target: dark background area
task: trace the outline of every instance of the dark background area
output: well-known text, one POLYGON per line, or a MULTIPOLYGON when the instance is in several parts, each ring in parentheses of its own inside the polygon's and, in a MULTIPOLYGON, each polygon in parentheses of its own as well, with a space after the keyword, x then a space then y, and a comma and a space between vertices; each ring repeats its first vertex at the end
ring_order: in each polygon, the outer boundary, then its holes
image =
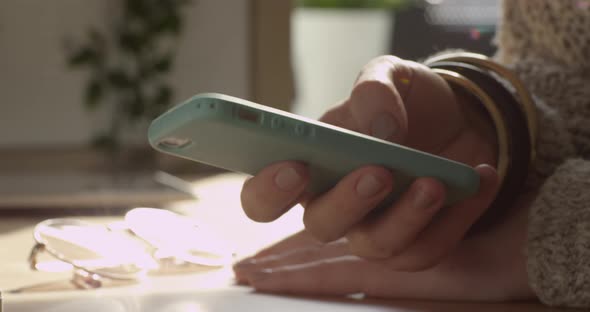
POLYGON ((390 52, 398 57, 415 60, 423 59, 437 52, 449 49, 463 49, 488 55, 492 55, 496 49, 492 43, 495 32, 495 28, 500 16, 500 0, 441 0, 439 1, 424 1, 395 13, 393 35, 390 52))

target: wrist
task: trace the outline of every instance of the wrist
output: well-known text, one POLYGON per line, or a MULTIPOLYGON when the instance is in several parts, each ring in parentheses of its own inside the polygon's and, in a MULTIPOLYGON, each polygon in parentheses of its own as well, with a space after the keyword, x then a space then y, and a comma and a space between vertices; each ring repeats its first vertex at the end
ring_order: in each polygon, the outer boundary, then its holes
POLYGON ((450 54, 427 61, 428 66, 451 83, 476 99, 478 103, 469 100, 463 103, 471 122, 483 138, 490 139, 489 122, 481 122, 484 116, 476 111, 482 107, 493 122, 496 138, 498 155, 497 166, 501 182, 501 187, 492 206, 495 209, 489 209, 478 223, 486 227, 504 213, 506 209, 522 191, 531 163, 534 158, 536 127, 534 111, 531 107, 530 97, 517 78, 499 65, 482 56, 462 55, 450 54), (467 108, 469 105, 476 108, 467 108))
POLYGON ((478 142, 473 147, 473 151, 478 151, 478 153, 474 153, 474 158, 472 158, 468 164, 472 166, 476 166, 482 164, 487 164, 496 167, 498 166, 499 150, 498 137, 494 123, 488 112, 479 104, 479 100, 475 97, 461 88, 452 87, 456 100, 464 117, 468 133, 475 137, 474 142, 478 142))

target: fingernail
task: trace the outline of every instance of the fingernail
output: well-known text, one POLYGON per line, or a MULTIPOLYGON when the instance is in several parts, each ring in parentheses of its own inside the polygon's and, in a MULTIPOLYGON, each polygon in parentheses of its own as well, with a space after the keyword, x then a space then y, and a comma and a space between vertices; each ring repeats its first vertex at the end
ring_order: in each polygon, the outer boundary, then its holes
POLYGON ((363 197, 370 197, 376 194, 381 191, 383 187, 383 183, 377 179, 374 175, 368 174, 362 176, 358 182, 357 181, 356 190, 357 194, 363 197))
POLYGON ((234 274, 236 283, 240 285, 245 285, 249 283, 249 277, 252 273, 256 271, 257 269, 256 261, 252 259, 246 259, 233 264, 233 270, 234 274))
POLYGON ((279 170, 274 179, 275 183, 280 189, 284 191, 288 191, 292 190, 298 186, 302 181, 302 179, 298 172, 292 167, 287 167, 279 170))
POLYGON ((429 192, 425 191, 425 189, 421 187, 419 187, 414 196, 414 204, 416 208, 424 209, 428 208, 434 204, 436 200, 429 192))
POLYGON ((371 135, 377 138, 382 139, 388 139, 395 135, 397 128, 396 121, 390 115, 386 114, 382 114, 377 117, 373 122, 371 126, 371 135))
POLYGON ((240 271, 234 271, 234 280, 237 285, 248 285, 249 283, 248 279, 245 273, 240 271))
POLYGON ((256 284, 261 282, 269 278, 273 272, 272 269, 264 269, 259 271, 253 272, 248 276, 248 279, 251 284, 256 284))

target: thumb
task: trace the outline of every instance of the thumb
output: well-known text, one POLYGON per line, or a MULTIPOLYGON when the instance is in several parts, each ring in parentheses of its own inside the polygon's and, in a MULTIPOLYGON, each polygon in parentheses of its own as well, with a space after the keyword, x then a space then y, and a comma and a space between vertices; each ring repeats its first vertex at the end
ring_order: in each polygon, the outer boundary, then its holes
POLYGON ((444 80, 426 66, 415 62, 405 60, 392 56, 382 56, 371 61, 362 70, 354 86, 349 99, 345 104, 350 112, 352 123, 356 125, 359 132, 428 152, 435 152, 440 149, 441 142, 446 142, 456 134, 456 128, 465 122, 452 89, 444 80), (431 131, 437 128, 441 131, 431 131))
POLYGON ((362 69, 356 81, 346 105, 350 112, 351 118, 358 127, 358 131, 378 138, 403 144, 408 131, 408 120, 403 98, 407 93, 412 74, 412 70, 405 65, 405 61, 393 56, 383 56, 372 60, 362 69))

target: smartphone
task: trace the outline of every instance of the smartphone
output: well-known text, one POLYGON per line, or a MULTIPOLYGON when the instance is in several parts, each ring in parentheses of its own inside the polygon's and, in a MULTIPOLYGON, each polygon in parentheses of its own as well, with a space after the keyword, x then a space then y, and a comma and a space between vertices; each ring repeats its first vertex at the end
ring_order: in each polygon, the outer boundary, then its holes
POLYGON ((197 95, 161 115, 152 122, 148 131, 149 142, 158 151, 224 169, 254 175, 266 166, 276 162, 288 160, 300 161, 307 164, 310 170, 309 192, 320 193, 328 190, 347 174, 362 166, 372 164, 391 168, 395 181, 395 190, 386 201, 392 201, 408 187, 416 177, 433 177, 443 182, 447 190, 447 204, 453 204, 474 194, 479 189, 479 177, 473 168, 463 164, 376 138, 227 95, 211 93, 197 95))

